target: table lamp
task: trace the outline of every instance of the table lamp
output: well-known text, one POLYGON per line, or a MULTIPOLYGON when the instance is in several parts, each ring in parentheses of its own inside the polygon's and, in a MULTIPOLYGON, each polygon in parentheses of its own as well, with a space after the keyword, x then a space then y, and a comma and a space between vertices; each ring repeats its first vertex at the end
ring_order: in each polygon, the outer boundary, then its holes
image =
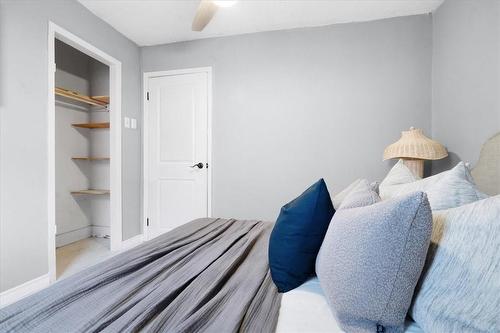
POLYGON ((384 160, 397 158, 402 159, 404 164, 416 175, 422 178, 424 169, 424 160, 436 160, 444 158, 448 155, 446 148, 439 143, 425 136, 422 129, 417 129, 412 127, 407 131, 402 131, 401 137, 399 140, 385 148, 383 156, 384 160))

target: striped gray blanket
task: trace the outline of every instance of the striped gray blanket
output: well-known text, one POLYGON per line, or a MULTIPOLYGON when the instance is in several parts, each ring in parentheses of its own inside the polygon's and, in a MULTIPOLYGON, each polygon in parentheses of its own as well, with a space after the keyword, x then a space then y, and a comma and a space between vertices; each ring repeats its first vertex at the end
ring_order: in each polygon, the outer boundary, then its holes
POLYGON ((265 222, 216 219, 198 219, 63 280, 31 296, 0 310, 0 332, 218 332, 273 332, 276 326, 281 298, 271 279, 268 264, 268 241, 273 224, 265 222))

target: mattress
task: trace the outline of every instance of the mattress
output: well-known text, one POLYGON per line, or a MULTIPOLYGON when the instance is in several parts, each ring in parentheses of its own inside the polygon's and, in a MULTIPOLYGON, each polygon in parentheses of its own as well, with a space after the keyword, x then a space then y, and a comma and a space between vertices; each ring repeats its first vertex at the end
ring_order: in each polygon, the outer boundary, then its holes
MULTIPOLYGON (((312 333, 328 332, 333 333, 343 333, 331 312, 323 293, 317 278, 312 278, 297 288, 289 292, 283 294, 276 332, 279 333, 301 333, 305 332, 312 333)), ((405 322, 405 333, 423 333, 423 331, 412 321, 405 322)))

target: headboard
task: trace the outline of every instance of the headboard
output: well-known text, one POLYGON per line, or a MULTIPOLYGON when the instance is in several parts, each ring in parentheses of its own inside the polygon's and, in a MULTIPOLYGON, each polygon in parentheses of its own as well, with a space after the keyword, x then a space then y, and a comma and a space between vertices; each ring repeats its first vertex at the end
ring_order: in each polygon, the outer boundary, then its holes
POLYGON ((500 132, 485 142, 481 150, 478 162, 472 170, 472 175, 477 185, 481 191, 489 195, 496 195, 500 194, 500 132))

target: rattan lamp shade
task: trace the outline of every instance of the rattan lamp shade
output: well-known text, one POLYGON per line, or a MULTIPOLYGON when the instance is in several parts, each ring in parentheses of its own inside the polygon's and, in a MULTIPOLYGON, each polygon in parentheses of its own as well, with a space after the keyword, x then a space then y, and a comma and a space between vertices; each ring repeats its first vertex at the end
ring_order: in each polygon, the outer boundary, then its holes
POLYGON ((422 160, 437 160, 448 156, 446 148, 439 143, 425 136, 422 130, 410 128, 408 131, 403 131, 400 139, 386 148, 384 152, 384 160, 395 158, 424 159, 422 160))
POLYGON ((417 175, 422 176, 423 172, 423 160, 436 160, 444 158, 448 155, 446 148, 441 144, 425 136, 422 129, 416 129, 412 127, 407 131, 403 131, 400 139, 386 148, 383 155, 384 160, 396 158, 404 159, 406 163, 417 175), (410 160, 420 160, 417 166, 416 164, 410 160))

